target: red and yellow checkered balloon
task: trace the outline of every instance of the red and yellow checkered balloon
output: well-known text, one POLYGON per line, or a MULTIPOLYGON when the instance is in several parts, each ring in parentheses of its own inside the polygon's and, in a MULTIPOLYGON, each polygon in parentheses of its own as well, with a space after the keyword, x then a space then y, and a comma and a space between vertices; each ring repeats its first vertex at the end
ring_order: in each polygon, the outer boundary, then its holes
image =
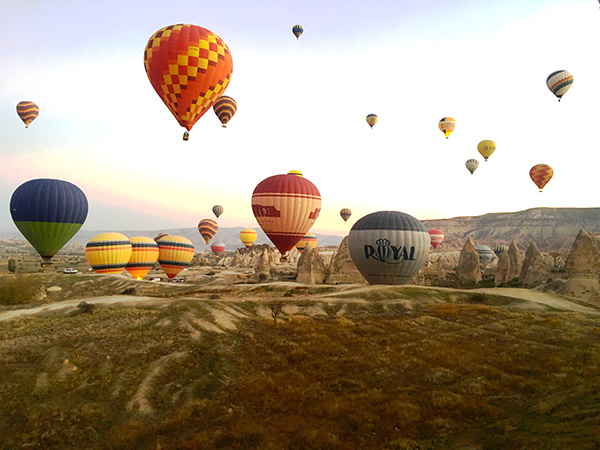
POLYGON ((165 27, 154 33, 147 43, 144 54, 144 64, 147 75, 154 89, 175 117, 181 126, 190 131, 194 125, 224 92, 230 82, 232 71, 232 58, 228 48, 221 38, 209 30, 195 25, 185 24, 178 24, 165 27))

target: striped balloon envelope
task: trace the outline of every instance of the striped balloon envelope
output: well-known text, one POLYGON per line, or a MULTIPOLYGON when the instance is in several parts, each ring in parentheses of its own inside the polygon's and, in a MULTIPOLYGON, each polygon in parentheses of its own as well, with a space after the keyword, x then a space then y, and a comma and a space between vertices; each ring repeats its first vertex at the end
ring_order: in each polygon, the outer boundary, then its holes
POLYGON ((573 75, 569 72, 565 70, 560 70, 554 72, 549 75, 546 82, 547 86, 550 90, 558 99, 559 102, 562 97, 570 88, 573 82, 573 75))
POLYGON ((75 185, 67 181, 52 179, 36 179, 25 182, 14 191, 10 200, 10 210, 13 221, 19 230, 40 255, 47 265, 50 260, 75 234, 82 226, 88 214, 88 202, 84 193, 75 185))
POLYGON ((303 28, 301 25, 297 24, 292 27, 292 32, 297 39, 301 36, 303 32, 303 28))
POLYGON ((222 257, 224 255, 225 251, 225 244, 221 242, 219 242, 212 245, 211 244, 211 249, 214 255, 218 258, 222 257))
POLYGON ((539 164, 532 167, 529 172, 531 180, 535 183, 539 190, 539 192, 543 192, 543 189, 553 176, 553 170, 551 166, 544 164, 539 164))
POLYGON ((352 211, 351 210, 347 208, 344 208, 340 210, 340 215, 341 217, 344 221, 345 222, 351 217, 352 213, 352 211))
POLYGON ((211 219, 206 218, 201 220, 198 225, 198 230, 201 235, 204 239, 207 244, 214 236, 218 230, 218 226, 217 222, 211 219))
POLYGON ((321 196, 315 185, 296 171, 290 173, 271 176, 260 182, 256 187, 252 195, 251 205, 255 217, 260 226, 282 255, 293 248, 307 232, 311 229, 318 217, 321 209, 321 196))
POLYGON ((225 128, 227 124, 231 119, 237 110, 237 105, 236 101, 232 98, 228 96, 221 96, 215 103, 213 106, 213 109, 218 118, 221 122, 223 127, 225 128))
POLYGON ((162 238, 158 241, 159 253, 158 261, 169 279, 173 278, 189 265, 194 256, 195 249, 191 241, 185 237, 170 235, 162 238))
POLYGON ((22 101, 17 104, 16 110, 19 116, 24 123, 27 129, 30 123, 39 115, 39 110, 38 106, 34 103, 30 101, 22 101))
POLYGON ((157 242, 151 238, 143 236, 138 236, 130 238, 132 249, 130 258, 125 268, 130 273, 132 277, 139 280, 143 279, 154 266, 154 264, 158 261, 159 251, 157 242))
POLYGON ((494 248, 494 253, 498 256, 504 251, 508 252, 509 248, 508 246, 504 245, 499 245, 494 248))
POLYGON ((351 229, 348 239, 348 248, 352 260, 365 279, 371 284, 386 284, 395 285, 408 283, 419 271, 427 259, 430 245, 430 236, 424 225, 414 217, 398 211, 379 211, 367 215, 358 220, 351 229))
POLYGON ((182 127, 190 131, 194 125, 218 99, 225 91, 231 79, 232 69, 232 57, 227 45, 219 36, 207 29, 191 24, 174 24, 162 28, 154 33, 147 42, 144 53, 144 66, 151 85, 182 127))
POLYGON ((221 205, 214 205, 212 209, 213 212, 218 219, 220 216, 224 211, 224 207, 221 205))
POLYGON ((118 274, 122 272, 130 259, 132 251, 132 245, 129 239, 125 235, 115 232, 110 232, 106 233, 102 233, 90 239, 86 246, 85 255, 88 262, 97 273, 102 274, 118 274))
POLYGON ((257 237, 257 233, 254 229, 248 228, 247 228, 240 231, 240 239, 247 249, 249 247, 256 241, 257 237))
POLYGON ((478 168, 479 164, 479 162, 475 159, 468 159, 465 164, 466 167, 473 176, 474 171, 478 168))
POLYGON ((488 246, 486 245, 476 245, 476 250, 478 254, 480 264, 485 265, 489 264, 494 259, 495 255, 494 251, 488 246))
POLYGON ((439 121, 438 125, 439 129, 443 132, 446 138, 447 139, 448 139, 450 134, 453 132, 456 126, 456 121, 454 118, 448 117, 444 117, 439 121))
POLYGON ((313 248, 313 249, 316 248, 317 244, 317 238, 314 233, 306 233, 302 238, 295 246, 300 253, 305 249, 307 245, 313 248))
POLYGON ((441 230, 437 229, 433 229, 428 231, 428 232, 430 236, 430 243, 434 250, 435 249, 441 244, 445 236, 443 232, 441 230))

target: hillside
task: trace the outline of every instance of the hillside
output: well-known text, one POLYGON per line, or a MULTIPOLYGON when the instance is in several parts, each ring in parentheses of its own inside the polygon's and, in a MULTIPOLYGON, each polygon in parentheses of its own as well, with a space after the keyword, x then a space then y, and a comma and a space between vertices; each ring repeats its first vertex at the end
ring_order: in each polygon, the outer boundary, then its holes
MULTIPOLYGON (((600 381, 599 314, 570 312, 569 300, 552 295, 559 302, 546 304, 485 292, 403 286, 307 286, 296 283, 238 284, 244 273, 232 271, 205 278, 199 269, 197 282, 180 284, 137 282, 125 277, 83 275, 71 276, 39 275, 44 286, 62 286, 61 301, 85 293, 89 302, 97 302, 92 312, 84 313, 70 302, 61 309, 4 320, 0 311, 0 364, 4 370, 0 387, 0 448, 93 449, 443 449, 593 449, 600 445, 600 399, 597 388, 600 381), (105 296, 129 291, 129 297, 105 296)), ((56 289, 41 301, 57 302, 56 289)))
POLYGON ((455 217, 450 219, 424 220, 423 222, 428 229, 440 228, 445 234, 443 246, 447 248, 462 248, 466 239, 470 234, 479 243, 493 246, 501 244, 509 245, 511 241, 515 240, 521 249, 526 249, 532 241, 536 242, 541 251, 549 251, 568 252, 574 239, 582 228, 591 233, 600 232, 600 208, 535 208, 522 211, 503 213, 490 213, 480 216, 455 217))

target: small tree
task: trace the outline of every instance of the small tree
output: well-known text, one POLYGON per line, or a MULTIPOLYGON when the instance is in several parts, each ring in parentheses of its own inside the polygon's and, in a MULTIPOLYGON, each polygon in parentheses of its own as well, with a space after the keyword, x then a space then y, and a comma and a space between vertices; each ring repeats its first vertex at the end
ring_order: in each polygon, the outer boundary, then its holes
POLYGON ((281 311, 283 304, 280 302, 275 302, 270 305, 271 315, 274 321, 274 324, 276 327, 277 317, 281 311))
POLYGON ((16 267, 16 262, 14 258, 10 258, 8 261, 8 269, 11 273, 15 273, 17 266, 16 267))

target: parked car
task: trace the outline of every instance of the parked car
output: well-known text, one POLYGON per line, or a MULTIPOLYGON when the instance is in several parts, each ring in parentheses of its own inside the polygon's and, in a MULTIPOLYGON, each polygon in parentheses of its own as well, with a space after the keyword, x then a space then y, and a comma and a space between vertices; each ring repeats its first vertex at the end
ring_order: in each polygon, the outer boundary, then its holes
POLYGON ((187 280, 183 277, 173 277, 175 278, 171 279, 171 282, 184 282, 187 280))
POLYGON ((77 274, 78 272, 78 270, 73 268, 67 268, 62 271, 62 272, 66 274, 77 274))

